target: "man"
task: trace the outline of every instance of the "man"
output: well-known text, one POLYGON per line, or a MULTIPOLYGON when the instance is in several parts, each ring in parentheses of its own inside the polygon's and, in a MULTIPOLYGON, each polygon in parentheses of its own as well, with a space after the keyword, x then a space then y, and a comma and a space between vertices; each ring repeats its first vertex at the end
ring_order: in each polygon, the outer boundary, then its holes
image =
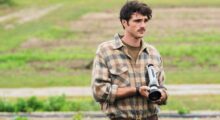
POLYGON ((105 42, 100 45, 97 50, 93 68, 92 81, 92 87, 93 93, 95 100, 99 102, 101 106, 101 108, 111 120, 157 120, 158 116, 157 115, 159 111, 158 105, 165 104, 167 99, 167 94, 166 89, 164 86, 164 74, 162 62, 160 55, 156 49, 152 46, 144 42, 142 39, 146 30, 147 22, 151 19, 152 13, 151 9, 144 3, 136 1, 130 1, 125 4, 122 8, 120 12, 120 20, 122 25, 124 29, 124 35, 116 34, 113 40, 105 42), (149 91, 148 82, 149 84, 149 78, 146 67, 148 64, 153 64, 159 84, 159 89, 161 96, 159 100, 153 102, 148 99, 149 91))

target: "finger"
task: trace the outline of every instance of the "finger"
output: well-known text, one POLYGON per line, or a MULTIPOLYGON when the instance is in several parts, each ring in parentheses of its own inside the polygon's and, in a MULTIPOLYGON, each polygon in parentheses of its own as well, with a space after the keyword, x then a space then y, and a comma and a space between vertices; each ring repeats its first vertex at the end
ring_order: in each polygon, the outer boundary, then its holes
POLYGON ((144 87, 146 91, 149 91, 151 89, 147 86, 144 87))
POLYGON ((145 97, 148 97, 150 95, 147 93, 145 93, 145 97))

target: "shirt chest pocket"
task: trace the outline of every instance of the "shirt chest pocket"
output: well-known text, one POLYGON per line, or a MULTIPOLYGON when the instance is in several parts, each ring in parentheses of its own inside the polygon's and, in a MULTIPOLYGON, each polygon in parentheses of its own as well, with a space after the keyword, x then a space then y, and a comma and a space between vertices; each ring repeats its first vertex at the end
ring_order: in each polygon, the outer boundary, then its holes
POLYGON ((128 67, 126 66, 111 66, 113 67, 109 70, 110 72, 110 77, 113 85, 114 84, 120 86, 118 87, 123 87, 130 86, 129 79, 128 75, 129 77, 128 67))

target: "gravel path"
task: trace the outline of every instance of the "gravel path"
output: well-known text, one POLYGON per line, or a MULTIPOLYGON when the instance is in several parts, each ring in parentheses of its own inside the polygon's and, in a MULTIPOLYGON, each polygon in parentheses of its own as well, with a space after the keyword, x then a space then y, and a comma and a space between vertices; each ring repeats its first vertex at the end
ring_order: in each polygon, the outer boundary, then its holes
MULTIPOLYGON (((37 119, 44 120, 72 120, 73 116, 79 113, 71 112, 64 112, 66 113, 58 112, 36 112, 34 113, 17 113, 19 114, 11 113, 0 113, 0 120, 11 120, 11 119, 16 117, 17 116, 24 116, 29 118, 29 120, 39 120, 37 119)), ((220 115, 219 111, 196 111, 190 114, 182 115, 180 115, 175 112, 170 111, 172 112, 165 111, 167 112, 161 112, 159 116, 160 120, 219 120, 220 115)), ((106 116, 101 112, 82 112, 81 115, 84 115, 83 120, 108 120, 106 116)))
MULTIPOLYGON (((1 88, 0 91, 0 96, 3 97, 20 97, 39 96, 52 96, 65 94, 67 96, 90 96, 92 95, 90 87, 51 87, 49 88, 1 88)), ((170 95, 194 95, 209 94, 220 94, 220 84, 215 84, 217 85, 212 84, 206 85, 201 84, 199 85, 189 85, 185 84, 183 85, 167 85, 168 91, 170 95)))

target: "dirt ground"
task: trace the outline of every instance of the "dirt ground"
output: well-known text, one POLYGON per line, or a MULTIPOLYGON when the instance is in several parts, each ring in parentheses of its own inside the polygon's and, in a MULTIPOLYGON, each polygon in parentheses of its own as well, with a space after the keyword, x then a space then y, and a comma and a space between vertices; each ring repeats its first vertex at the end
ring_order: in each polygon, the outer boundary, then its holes
MULTIPOLYGON (((160 118, 160 120, 219 120, 220 118, 160 118)), ((74 120, 71 118, 29 118, 29 120, 74 120)), ((85 118, 83 119, 81 120, 107 120, 109 119, 101 118, 85 118)), ((0 118, 0 120, 15 120, 12 118, 0 118)))

